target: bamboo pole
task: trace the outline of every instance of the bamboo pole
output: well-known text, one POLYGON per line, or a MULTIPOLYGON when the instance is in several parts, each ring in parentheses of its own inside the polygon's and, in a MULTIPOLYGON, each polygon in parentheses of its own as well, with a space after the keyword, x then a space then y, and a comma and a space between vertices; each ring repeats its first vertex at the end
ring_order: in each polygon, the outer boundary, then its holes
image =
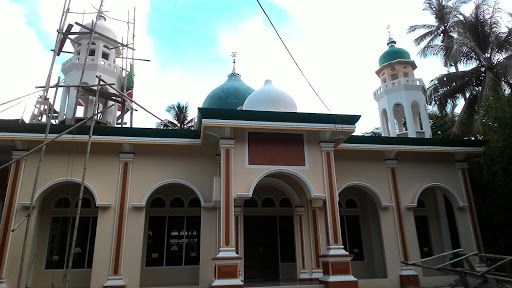
MULTIPOLYGON (((81 72, 80 79, 78 84, 80 85, 83 81, 83 78, 85 73, 85 69, 92 44, 97 22, 100 14, 98 13, 96 17, 96 20, 92 22, 90 33, 90 37, 86 52, 84 57, 84 61, 81 72)), ((80 94, 80 86, 79 86, 76 92, 76 94, 73 109, 73 113, 71 119, 71 123, 73 123, 74 125, 76 114, 77 108, 78 98, 80 94)), ((99 8, 99 11, 103 11, 102 10, 103 0, 101 0, 99 8)), ((70 124, 69 121, 65 121, 66 124, 70 124)))
MULTIPOLYGON (((135 17, 136 9, 134 6, 133 19, 132 40, 132 65, 133 71, 135 71, 134 67, 135 61, 134 55, 135 47, 135 17)), ((131 110, 130 108, 130 127, 133 127, 133 106, 131 110)), ((133 89, 135 87, 132 87, 132 100, 134 96, 133 89)), ((135 75, 132 76, 135 77, 135 75)))
POLYGON ((95 117, 99 114, 104 112, 113 107, 116 104, 112 104, 107 107, 103 109, 98 113, 96 113, 90 116, 57 135, 53 138, 35 147, 26 153, 22 155, 18 158, 11 161, 1 166, 0 165, 0 170, 5 168, 20 160, 25 158, 40 148, 48 144, 53 142, 62 136, 66 134, 80 126, 84 124, 88 121, 95 117))
MULTIPOLYGON (((93 117, 90 127, 88 140, 83 171, 81 182, 76 214, 71 245, 71 252, 69 260, 67 269, 65 271, 66 275, 65 288, 68 288, 70 278, 71 274, 70 271, 72 267, 75 251, 76 240, 78 231, 78 227, 80 219, 81 207, 87 171, 92 140, 92 136, 94 127, 96 121, 96 117, 93 117)), ((99 86, 101 78, 99 78, 96 93, 94 100, 94 104, 93 113, 94 115, 94 111, 98 110, 99 86)))
MULTIPOLYGON (((66 22, 71 0, 65 0, 64 2, 62 15, 61 16, 57 37, 54 48, 54 51, 50 67, 45 84, 45 90, 44 88, 43 93, 41 96, 41 103, 47 96, 49 88, 48 87, 50 83, 53 69, 57 55, 56 51, 60 45, 60 44, 62 40, 62 36, 61 34, 63 30, 64 32, 64 23, 66 22)), ((38 108, 38 114, 40 110, 40 104, 38 108)), ((33 116, 32 114, 31 117, 33 116)))
MULTIPOLYGON (((36 170, 35 177, 31 194, 30 204, 30 210, 27 216, 27 225, 25 230, 23 243, 22 248, 20 266, 20 271, 18 275, 18 280, 17 287, 20 287, 21 280, 23 275, 23 266, 25 257, 28 235, 30 227, 31 217, 34 208, 32 207, 34 202, 40 172, 42 163, 44 158, 46 146, 43 146, 40 152, 40 156, 38 162, 36 170)), ((48 137, 51 121, 47 121, 44 139, 44 142, 46 142, 48 137)), ((46 116, 48 120, 49 114, 49 109, 46 109, 46 116)), ((58 89, 56 89, 55 96, 57 93, 58 89)), ((57 81, 60 82, 60 76, 57 81)))

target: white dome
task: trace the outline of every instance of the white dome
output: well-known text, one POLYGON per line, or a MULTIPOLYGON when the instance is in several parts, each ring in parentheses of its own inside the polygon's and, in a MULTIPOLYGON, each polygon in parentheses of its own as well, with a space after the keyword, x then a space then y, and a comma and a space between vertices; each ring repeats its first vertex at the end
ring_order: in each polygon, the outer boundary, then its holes
POLYGON ((288 112, 296 112, 297 108, 296 104, 292 97, 285 92, 279 89, 274 87, 271 80, 266 80, 262 88, 251 93, 244 103, 243 110, 275 111, 288 112))
MULTIPOLYGON (((100 15, 96 24, 96 31, 105 35, 113 39, 117 40, 117 36, 113 29, 112 29, 106 24, 106 20, 104 16, 100 15)), ((80 28, 79 32, 91 32, 83 28, 80 28)), ((86 27, 91 28, 92 26, 92 22, 88 22, 90 23, 85 24, 86 27)))

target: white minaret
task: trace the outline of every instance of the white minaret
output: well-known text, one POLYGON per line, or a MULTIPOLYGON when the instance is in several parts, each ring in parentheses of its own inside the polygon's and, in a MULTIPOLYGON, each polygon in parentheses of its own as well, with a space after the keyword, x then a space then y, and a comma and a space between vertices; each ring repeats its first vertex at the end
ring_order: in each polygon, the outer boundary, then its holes
MULTIPOLYGON (((85 66, 85 71, 80 84, 80 78, 90 38, 90 34, 78 35, 71 42, 74 49, 74 55, 62 64, 61 70, 64 75, 64 85, 96 85, 98 80, 95 76, 100 76, 108 83, 114 83, 117 89, 122 90, 123 79, 122 74, 121 67, 115 64, 116 57, 122 55, 117 41, 117 37, 113 30, 106 25, 106 19, 101 10, 99 13, 94 35, 85 66)), ((60 108, 58 117, 59 123, 73 124, 73 115, 78 120, 91 116, 93 112, 94 95, 87 94, 81 92, 77 100, 77 89, 73 87, 66 87, 63 91, 61 99, 60 108)), ((104 112, 98 117, 104 125, 112 126, 116 126, 117 110, 117 104, 104 112)), ((114 103, 104 99, 100 99, 100 110, 114 103)), ((100 87, 101 90, 113 92, 112 88, 106 87, 100 87)), ((90 32, 81 27, 80 32, 90 32)), ((90 28, 92 27, 92 22, 85 25, 90 28)), ((96 89, 96 86, 90 88, 96 89)))
POLYGON ((379 57, 379 69, 375 72, 381 81, 381 86, 374 91, 373 95, 378 104, 382 132, 383 136, 404 137, 412 137, 431 138, 432 136, 429 120, 426 107, 425 93, 425 86, 422 80, 414 77, 414 71, 417 67, 407 51, 401 48, 395 46, 396 42, 393 38, 389 37, 387 45, 388 49, 379 57))

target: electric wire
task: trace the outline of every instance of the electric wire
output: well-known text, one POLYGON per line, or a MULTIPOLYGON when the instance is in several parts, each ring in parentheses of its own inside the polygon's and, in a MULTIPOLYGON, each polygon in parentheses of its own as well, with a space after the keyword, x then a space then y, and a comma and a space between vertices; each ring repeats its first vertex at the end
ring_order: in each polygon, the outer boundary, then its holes
POLYGON ((302 70, 290 51, 282 38, 268 15, 259 0, 256 0, 260 7, 262 11, 265 15, 279 38, 281 42, 295 64, 306 81, 317 97, 328 111, 332 113, 331 111, 319 95, 310 82, 303 71, 302 70))

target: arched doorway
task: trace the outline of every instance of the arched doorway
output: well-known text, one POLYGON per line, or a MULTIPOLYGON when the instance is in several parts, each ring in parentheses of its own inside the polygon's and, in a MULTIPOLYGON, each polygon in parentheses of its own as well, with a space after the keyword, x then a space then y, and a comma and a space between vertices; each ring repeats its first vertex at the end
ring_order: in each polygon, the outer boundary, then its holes
POLYGON ((367 187, 349 186, 339 192, 339 208, 342 239, 345 250, 354 256, 351 265, 354 277, 361 279, 365 279, 386 278, 386 270, 379 212, 374 199, 369 193, 376 193, 366 191, 367 187))
MULTIPOLYGON (((453 195, 449 191, 442 187, 433 186, 425 189, 419 194, 414 212, 414 217, 420 257, 425 258, 444 252, 461 248, 460 240, 454 210, 451 199, 453 195)), ((439 258, 428 264, 438 264, 451 259, 447 258, 443 259, 439 258)), ((425 269, 423 273, 427 276, 434 272, 425 269)))
POLYGON ((276 174, 262 178, 255 187, 251 198, 242 202, 243 224, 243 248, 244 270, 244 283, 249 284, 263 282, 297 282, 299 270, 297 258, 299 258, 296 228, 297 223, 296 218, 295 208, 305 202, 305 194, 294 192, 302 189, 298 183, 289 176, 280 174, 276 174))
POLYGON ((64 286, 67 278, 66 272, 70 274, 68 287, 75 287, 90 286, 95 247, 98 210, 93 193, 86 186, 84 189, 76 240, 71 270, 68 270, 72 246, 72 241, 78 204, 80 184, 72 182, 62 182, 52 186, 41 193, 44 197, 37 204, 39 211, 36 231, 35 248, 33 258, 32 270, 30 276, 31 287, 57 287, 64 286))
POLYGON ((161 186, 150 195, 146 204, 146 213, 144 233, 144 247, 140 283, 140 287, 198 285, 199 275, 201 231, 201 201, 195 191, 186 185, 177 183, 172 183, 161 186))

